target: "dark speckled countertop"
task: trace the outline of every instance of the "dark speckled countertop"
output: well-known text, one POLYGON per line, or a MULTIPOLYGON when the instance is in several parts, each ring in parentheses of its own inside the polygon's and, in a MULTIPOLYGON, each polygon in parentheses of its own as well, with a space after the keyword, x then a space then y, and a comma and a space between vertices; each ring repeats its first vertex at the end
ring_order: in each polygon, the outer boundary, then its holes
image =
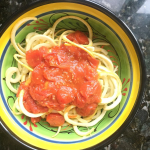
MULTIPOLYGON (((150 150, 150 94, 150 0, 93 0, 96 2, 103 5, 115 13, 121 20, 125 22, 132 31, 137 39, 143 52, 145 61, 146 62, 147 84, 144 86, 146 87, 145 92, 142 103, 138 112, 130 124, 126 129, 114 142, 107 146, 102 149, 103 150, 150 150)), ((20 10, 21 8, 29 3, 34 2, 39 0, 0 0, 0 28, 2 27, 1 26, 7 19, 11 14, 17 10, 20 10)), ((26 148, 10 137, 5 133, 1 127, 0 128, 0 150, 27 150, 27 148, 26 148)))

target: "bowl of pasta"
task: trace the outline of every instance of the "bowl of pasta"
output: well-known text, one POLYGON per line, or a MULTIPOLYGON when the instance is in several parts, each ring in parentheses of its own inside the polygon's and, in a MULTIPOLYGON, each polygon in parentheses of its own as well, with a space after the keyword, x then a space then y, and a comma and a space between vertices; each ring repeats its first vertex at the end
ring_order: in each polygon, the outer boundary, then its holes
POLYGON ((32 149, 81 149, 102 147, 110 143, 123 132, 125 128, 133 118, 138 108, 142 98, 145 81, 145 68, 142 53, 135 38, 126 25, 111 12, 102 6, 93 2, 76 0, 72 2, 65 0, 52 1, 43 0, 43 1, 34 3, 30 5, 14 15, 5 25, 1 33, 0 44, 1 59, 0 65, 1 73, 0 88, 1 92, 0 107, 0 123, 7 131, 11 136, 24 145, 32 149))

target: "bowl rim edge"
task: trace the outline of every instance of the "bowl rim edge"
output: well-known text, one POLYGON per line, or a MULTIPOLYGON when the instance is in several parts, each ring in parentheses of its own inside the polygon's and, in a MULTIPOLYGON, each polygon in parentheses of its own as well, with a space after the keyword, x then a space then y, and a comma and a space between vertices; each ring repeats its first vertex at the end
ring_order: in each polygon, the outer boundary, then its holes
MULTIPOLYGON (((110 10, 104 6, 96 2, 89 0, 81 0, 83 1, 77 0, 73 0, 75 1, 69 0, 56 0, 58 1, 53 0, 49 1, 50 0, 41 0, 43 1, 38 1, 30 3, 25 6, 21 7, 22 8, 16 11, 10 16, 7 18, 1 27, 0 31, 0 35, 1 35, 4 33, 8 26, 20 16, 24 13, 36 7, 46 4, 63 2, 76 3, 88 6, 103 12, 103 13, 107 15, 116 22, 118 23, 121 28, 125 30, 127 35, 131 41, 131 42, 133 45, 137 55, 139 62, 141 76, 140 78, 142 82, 142 84, 140 81, 139 91, 140 91, 137 97, 137 100, 132 110, 126 120, 115 133, 114 133, 109 137, 100 143, 97 144, 89 148, 93 149, 97 148, 101 148, 111 143, 117 138, 120 136, 124 129, 125 129, 128 127, 134 116, 135 116, 139 109, 139 105, 141 104, 143 95, 144 94, 146 79, 146 67, 142 51, 136 38, 128 26, 121 20, 110 10)), ((0 117, 0 124, 9 135, 23 145, 31 149, 39 148, 29 144, 30 143, 27 143, 18 137, 18 136, 11 132, 11 131, 3 121, 0 117)))

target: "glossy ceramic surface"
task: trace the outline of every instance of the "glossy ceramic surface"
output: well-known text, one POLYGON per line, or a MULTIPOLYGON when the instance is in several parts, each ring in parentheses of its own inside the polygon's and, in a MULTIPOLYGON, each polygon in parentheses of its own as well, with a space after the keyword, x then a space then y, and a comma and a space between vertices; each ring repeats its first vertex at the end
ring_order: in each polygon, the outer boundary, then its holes
MULTIPOLYGON (((109 12, 100 6, 92 5, 99 8, 99 10, 94 8, 90 7, 91 3, 85 3, 89 5, 65 2, 57 2, 59 3, 54 3, 42 5, 31 9, 25 10, 25 12, 21 13, 18 18, 14 18, 13 22, 8 27, 4 32, 0 40, 2 44, 0 48, 1 58, 0 63, 1 75, 1 79, 0 83, 2 88, 0 89, 1 93, 0 106, 0 114, 4 124, 10 131, 15 136, 21 140, 25 144, 40 148, 47 149, 50 147, 53 149, 82 149, 91 147, 97 145, 102 145, 111 141, 111 137, 116 134, 117 136, 117 131, 121 131, 133 116, 137 108, 140 101, 139 97, 141 93, 140 92, 142 81, 142 72, 141 67, 142 63, 141 54, 137 44, 134 38, 130 32, 123 23, 114 16, 109 12), (21 19, 25 17, 31 16, 35 16, 39 19, 36 21, 31 21, 24 24, 18 29, 16 37, 16 42, 22 42, 28 33, 33 31, 40 30, 37 32, 43 32, 47 29, 52 26, 55 21, 59 18, 68 15, 73 15, 78 16, 82 18, 87 21, 92 28, 94 35, 94 41, 105 40, 111 44, 108 46, 101 46, 107 50, 110 57, 113 62, 114 66, 118 66, 118 72, 117 72, 121 79, 123 85, 122 94, 122 101, 117 107, 112 110, 108 111, 103 119, 99 123, 95 125, 95 129, 93 133, 89 136, 83 138, 75 134, 73 130, 72 126, 63 127, 61 131, 57 137, 51 139, 51 136, 55 134, 57 128, 52 128, 43 120, 42 120, 34 126, 31 122, 30 119, 23 115, 14 116, 11 111, 13 105, 16 98, 15 94, 10 91, 7 87, 5 81, 5 73, 7 68, 11 66, 16 66, 16 62, 13 58, 13 54, 16 52, 10 42, 10 33, 15 23, 21 19)), ((58 24, 57 29, 69 29, 78 30, 82 31, 87 32, 87 28, 79 21, 72 19, 67 19, 58 24)), ((85 127, 78 128, 82 131, 89 130, 85 127)), ((13 85, 16 87, 19 85, 13 85)))

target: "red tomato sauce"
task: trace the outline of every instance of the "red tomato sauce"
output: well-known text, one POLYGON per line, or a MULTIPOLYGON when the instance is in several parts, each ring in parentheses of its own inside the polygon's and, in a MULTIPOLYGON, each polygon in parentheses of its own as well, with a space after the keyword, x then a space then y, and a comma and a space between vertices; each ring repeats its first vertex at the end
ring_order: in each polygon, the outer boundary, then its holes
MULTIPOLYGON (((68 104, 72 104, 77 106, 76 112, 82 116, 88 116, 94 113, 97 106, 100 101, 101 91, 101 86, 98 80, 99 76, 97 70, 99 62, 97 59, 93 58, 86 52, 78 47, 61 45, 60 47, 56 46, 51 49, 51 53, 46 47, 42 47, 38 50, 29 50, 26 54, 26 58, 28 63, 33 69, 30 85, 26 86, 22 82, 18 90, 25 89, 24 101, 24 105, 26 109, 30 112, 34 113, 45 112, 50 108, 58 111, 63 110, 68 104)), ((88 44, 88 40, 87 37, 78 31, 73 34, 70 34, 68 38, 73 41, 76 41, 81 44, 88 44)), ((47 120, 49 120, 50 116, 47 120)))

